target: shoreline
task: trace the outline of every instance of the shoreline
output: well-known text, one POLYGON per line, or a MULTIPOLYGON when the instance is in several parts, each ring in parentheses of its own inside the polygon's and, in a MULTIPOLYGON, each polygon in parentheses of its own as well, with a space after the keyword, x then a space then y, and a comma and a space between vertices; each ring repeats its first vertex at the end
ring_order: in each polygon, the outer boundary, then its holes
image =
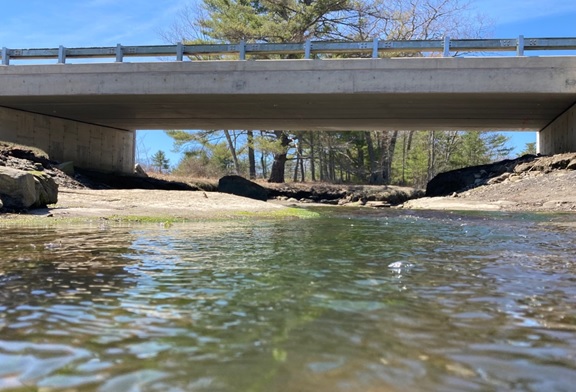
POLYGON ((294 183, 272 184, 261 181, 252 184, 268 194, 268 202, 234 195, 245 194, 246 189, 236 188, 227 193, 215 192, 221 186, 216 180, 183 178, 171 176, 121 176, 87 172, 65 173, 41 151, 0 142, 0 165, 23 172, 39 172, 54 183, 58 201, 48 207, 13 213, 8 207, 0 212, 0 225, 23 223, 41 223, 67 221, 93 221, 97 219, 110 219, 122 221, 172 222, 217 219, 233 219, 253 217, 311 217, 319 214, 305 207, 330 206, 337 208, 356 208, 457 211, 576 213, 576 152, 551 156, 529 156, 441 173, 428 183, 426 194, 440 196, 424 197, 421 189, 390 185, 364 185, 320 183, 294 183))
MULTIPOLYGON (((60 188, 58 203, 47 208, 32 210, 22 213, 7 213, 0 215, 0 226, 25 225, 51 225, 71 223, 92 223, 96 221, 114 221, 120 223, 181 223, 208 220, 223 220, 263 218, 311 218, 319 214, 305 207, 361 208, 382 209, 368 205, 353 204, 338 206, 315 203, 278 200, 261 201, 219 192, 130 189, 129 190, 115 189, 99 190, 60 188)), ((512 212, 551 213, 575 213, 576 195, 568 202, 565 197, 557 201, 536 199, 529 202, 508 199, 482 200, 476 195, 478 191, 457 197, 426 197, 412 200, 391 209, 414 210, 512 212)))
POLYGON ((260 201, 219 192, 128 189, 104 189, 106 190, 60 188, 58 195, 58 202, 45 208, 31 210, 21 213, 5 213, 0 215, 0 225, 19 224, 47 224, 63 222, 92 222, 96 220, 115 220, 121 222, 165 222, 169 223, 208 220, 245 219, 251 217, 269 218, 280 217, 309 218, 314 214, 301 208, 290 208, 277 203, 260 201))

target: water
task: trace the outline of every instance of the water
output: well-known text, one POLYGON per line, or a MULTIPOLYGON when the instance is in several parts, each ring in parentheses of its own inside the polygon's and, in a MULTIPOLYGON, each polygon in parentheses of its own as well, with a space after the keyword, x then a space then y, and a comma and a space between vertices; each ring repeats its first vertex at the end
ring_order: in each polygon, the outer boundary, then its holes
POLYGON ((322 209, 318 219, 297 220, 206 222, 165 227, 156 225, 111 226, 107 225, 0 229, 0 390, 165 391, 573 391, 576 378, 576 232, 574 215, 556 216, 521 214, 475 214, 337 209, 322 209))

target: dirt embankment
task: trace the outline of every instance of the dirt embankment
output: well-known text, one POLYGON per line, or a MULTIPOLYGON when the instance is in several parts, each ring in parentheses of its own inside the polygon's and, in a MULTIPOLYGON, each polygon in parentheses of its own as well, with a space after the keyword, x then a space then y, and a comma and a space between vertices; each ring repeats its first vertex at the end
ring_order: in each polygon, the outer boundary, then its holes
MULTIPOLYGON (((282 206, 314 203, 382 208, 389 207, 464 210, 576 211, 576 154, 564 154, 551 157, 526 157, 441 174, 435 181, 443 186, 442 191, 447 196, 431 197, 421 197, 423 192, 410 188, 387 186, 362 186, 323 184, 260 184, 266 187, 273 202, 265 202, 217 192, 217 181, 190 181, 172 177, 152 178, 113 176, 87 172, 66 173, 58 168, 58 162, 51 161, 42 151, 20 146, 9 145, 0 142, 0 166, 8 166, 24 170, 43 170, 50 174, 59 185, 58 203, 45 210, 30 211, 34 214, 57 217, 157 216, 180 217, 184 219, 217 217, 240 212, 256 213, 278 211, 282 206)), ((428 193, 435 193, 428 188, 428 193)))
POLYGON ((438 189, 427 189, 427 194, 443 194, 447 196, 428 197, 412 200, 404 204, 405 208, 464 210, 544 211, 551 212, 576 212, 576 152, 551 156, 528 156, 487 165, 462 169, 442 174, 443 181, 438 180, 438 189))

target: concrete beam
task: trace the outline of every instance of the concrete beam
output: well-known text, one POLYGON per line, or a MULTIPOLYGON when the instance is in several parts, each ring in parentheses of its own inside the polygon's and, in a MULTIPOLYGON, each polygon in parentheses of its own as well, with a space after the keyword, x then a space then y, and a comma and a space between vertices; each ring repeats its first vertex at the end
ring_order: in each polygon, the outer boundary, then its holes
POLYGON ((573 106, 557 117, 554 121, 544 128, 538 133, 537 146, 537 151, 542 154, 549 155, 570 152, 576 152, 576 105, 573 106))
POLYGON ((413 129, 540 130, 576 101, 576 57, 484 57, 480 58, 419 58, 255 61, 194 61, 154 63, 23 65, 0 68, 0 106, 125 129, 249 129, 326 130, 413 129))
POLYGON ((36 147, 42 149, 53 159, 61 162, 70 161, 77 167, 107 172, 132 173, 135 159, 135 131, 118 129, 22 111, 0 107, 0 140, 36 147))

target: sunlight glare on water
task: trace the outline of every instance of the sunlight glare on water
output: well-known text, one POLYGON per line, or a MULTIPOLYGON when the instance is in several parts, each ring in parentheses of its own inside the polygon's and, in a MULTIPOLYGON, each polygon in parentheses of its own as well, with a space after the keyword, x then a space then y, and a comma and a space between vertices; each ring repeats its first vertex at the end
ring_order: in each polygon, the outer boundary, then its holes
POLYGON ((178 225, 76 226, 0 229, 0 390, 165 391, 384 391, 571 390, 576 374, 576 235, 574 215, 477 214, 339 209, 321 209, 319 219, 206 222, 178 225))

